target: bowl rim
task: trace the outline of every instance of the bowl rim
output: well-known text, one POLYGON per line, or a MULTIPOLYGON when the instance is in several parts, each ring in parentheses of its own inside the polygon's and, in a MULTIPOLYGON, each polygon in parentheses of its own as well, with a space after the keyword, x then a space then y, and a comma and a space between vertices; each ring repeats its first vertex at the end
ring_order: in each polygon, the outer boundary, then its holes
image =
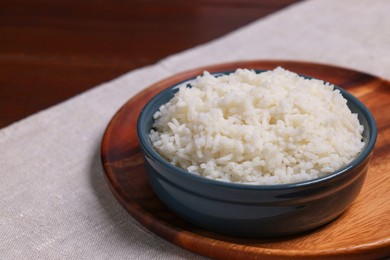
MULTIPOLYGON (((137 121, 136 129, 138 140, 141 146, 142 150, 165 167, 175 171, 179 172, 182 177, 191 179, 195 181, 211 185, 242 190, 267 190, 271 191, 278 190, 285 190, 301 188, 327 182, 327 181, 335 179, 361 164, 370 154, 374 148, 376 142, 378 129, 374 117, 368 108, 357 98, 346 90, 336 85, 323 80, 320 81, 333 85, 335 89, 339 90, 343 97, 349 102, 353 103, 366 119, 370 129, 369 140, 357 157, 343 167, 334 172, 324 176, 304 181, 291 183, 279 184, 260 184, 238 183, 229 182, 211 179, 191 173, 184 169, 170 163, 157 152, 153 148, 148 137, 148 133, 142 131, 141 122, 143 120, 147 110, 164 95, 168 92, 174 91, 184 84, 187 84, 196 79, 200 74, 199 75, 187 78, 171 85, 161 91, 152 97, 144 106, 139 114, 137 121)), ((208 72, 212 75, 227 75, 237 70, 235 69, 208 72)), ((270 70, 250 69, 258 73, 266 72, 270 70)), ((298 74, 298 75, 307 79, 318 79, 302 74, 298 74)))

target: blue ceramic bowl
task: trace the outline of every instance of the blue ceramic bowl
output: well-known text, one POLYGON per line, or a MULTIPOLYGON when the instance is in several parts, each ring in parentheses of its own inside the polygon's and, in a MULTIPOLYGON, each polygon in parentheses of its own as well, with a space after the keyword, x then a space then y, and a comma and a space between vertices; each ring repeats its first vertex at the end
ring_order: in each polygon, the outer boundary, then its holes
MULTIPOLYGON (((310 230, 321 226, 331 221, 344 212, 351 203, 357 196, 363 185, 377 136, 377 129, 375 121, 368 109, 356 98, 341 88, 338 88, 347 100, 347 104, 353 113, 357 113, 360 122, 364 127, 363 139, 366 145, 356 159, 338 171, 323 177, 299 183, 276 185, 255 185, 230 183, 207 179, 190 173, 169 163, 154 150, 148 137, 153 123, 153 115, 161 105, 169 101, 177 91, 176 86, 183 82, 178 82, 155 96, 146 105, 140 114, 137 125, 137 131, 140 144, 144 156, 147 173, 152 187, 157 196, 174 212, 192 224, 211 231, 234 236, 247 237, 276 237, 290 235, 310 230)), ((218 73, 228 74, 232 71, 218 73)))

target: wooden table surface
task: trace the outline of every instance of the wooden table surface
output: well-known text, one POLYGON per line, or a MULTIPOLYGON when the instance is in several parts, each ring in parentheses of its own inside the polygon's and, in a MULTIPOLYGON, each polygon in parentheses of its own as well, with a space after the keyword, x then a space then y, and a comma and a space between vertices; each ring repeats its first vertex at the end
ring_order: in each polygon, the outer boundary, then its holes
POLYGON ((298 1, 298 0, 199 0, 186 1, 143 0, 94 0, 77 1, 73 0, 0 0, 0 128, 8 125, 25 117, 62 101, 95 86, 136 68, 151 64, 169 55, 209 41, 298 1))

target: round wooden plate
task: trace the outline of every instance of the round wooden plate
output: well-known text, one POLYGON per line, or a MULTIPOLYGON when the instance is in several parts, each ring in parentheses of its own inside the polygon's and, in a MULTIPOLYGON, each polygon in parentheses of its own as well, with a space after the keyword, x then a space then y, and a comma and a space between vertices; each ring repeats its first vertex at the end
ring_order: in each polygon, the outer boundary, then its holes
POLYGON ((357 257, 373 259, 390 255, 390 82, 377 77, 360 72, 333 66, 301 62, 287 61, 244 61, 201 68, 181 73, 152 85, 128 101, 116 114, 108 126, 102 141, 101 154, 107 181, 114 195, 126 210, 139 222, 153 232, 172 243, 196 253, 214 258, 229 259, 240 259, 259 258, 263 259, 304 258, 353 258, 357 257), (362 191, 349 209, 333 222, 315 231, 295 236, 276 239, 248 239, 231 237, 213 233, 188 224, 173 213, 156 197, 148 183, 136 133, 136 122, 140 111, 149 99, 163 89, 174 83, 200 74, 205 70, 212 72, 241 68, 262 69, 272 69, 281 66, 295 72, 327 81, 346 89, 360 99, 372 112, 376 120, 379 130, 377 142, 368 175, 362 191))

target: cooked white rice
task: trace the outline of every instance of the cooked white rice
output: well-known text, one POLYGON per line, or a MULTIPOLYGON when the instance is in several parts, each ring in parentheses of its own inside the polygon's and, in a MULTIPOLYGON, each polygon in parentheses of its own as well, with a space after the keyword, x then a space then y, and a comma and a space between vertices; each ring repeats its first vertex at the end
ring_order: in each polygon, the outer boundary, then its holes
POLYGON ((155 150, 170 162, 194 174, 217 180, 229 182, 259 184, 277 184, 299 182, 323 176, 341 168, 353 160, 365 145, 362 139, 363 126, 358 123, 357 114, 352 114, 340 92, 332 85, 316 79, 306 79, 279 67, 273 70, 258 74, 251 70, 239 69, 233 74, 216 77, 206 72, 191 83, 191 89, 184 84, 168 103, 161 106, 154 116, 155 122, 150 133, 150 138, 155 150))

